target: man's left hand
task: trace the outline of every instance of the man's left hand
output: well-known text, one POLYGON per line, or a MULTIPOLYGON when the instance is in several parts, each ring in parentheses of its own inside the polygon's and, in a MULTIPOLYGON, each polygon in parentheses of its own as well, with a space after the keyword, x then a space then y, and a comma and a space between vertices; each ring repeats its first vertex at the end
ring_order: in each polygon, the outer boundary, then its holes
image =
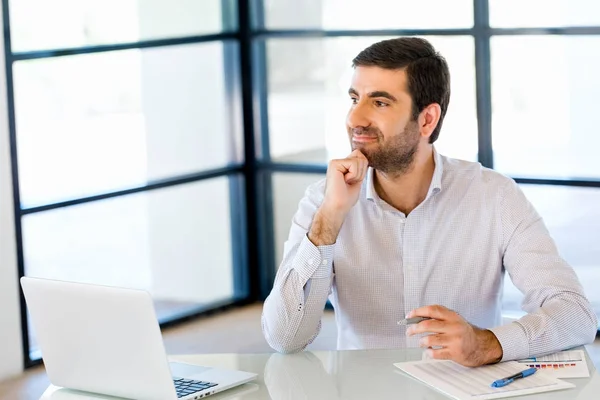
POLYGON ((470 324, 457 313, 440 305, 433 305, 419 308, 411 311, 406 318, 419 317, 426 317, 433 318, 411 326, 407 330, 407 336, 422 333, 432 333, 420 339, 420 346, 425 348, 431 359, 448 359, 469 367, 474 367, 501 361, 503 353, 502 348, 497 338, 491 331, 478 328, 470 324))

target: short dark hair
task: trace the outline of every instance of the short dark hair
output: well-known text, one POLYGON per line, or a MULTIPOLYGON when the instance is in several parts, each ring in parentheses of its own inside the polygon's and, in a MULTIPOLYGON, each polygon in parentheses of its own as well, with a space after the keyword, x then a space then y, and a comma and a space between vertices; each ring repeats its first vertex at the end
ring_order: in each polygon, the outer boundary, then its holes
POLYGON ((441 114, 437 125, 430 137, 429 143, 434 143, 439 135, 444 117, 447 110, 450 98, 450 76, 448 66, 446 61, 426 39, 415 37, 401 37, 378 42, 361 51, 352 61, 353 67, 362 66, 374 66, 392 70, 405 69, 407 77, 408 86, 407 90, 412 99, 412 119, 415 120, 423 109, 433 103, 440 104, 441 114))

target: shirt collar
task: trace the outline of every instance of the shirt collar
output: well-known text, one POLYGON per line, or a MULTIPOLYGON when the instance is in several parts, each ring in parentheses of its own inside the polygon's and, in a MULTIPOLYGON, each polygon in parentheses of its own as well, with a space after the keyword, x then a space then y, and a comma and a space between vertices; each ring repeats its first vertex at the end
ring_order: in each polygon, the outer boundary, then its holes
MULTIPOLYGON (((426 198, 428 198, 433 194, 440 192, 442 188, 443 164, 443 159, 436 149, 433 145, 433 155, 435 166, 434 171, 428 193, 426 198)), ((369 167, 367 172, 366 181, 366 198, 369 200, 373 200, 377 201, 380 199, 374 187, 374 169, 371 167, 369 167)))
POLYGON ((427 197, 428 197, 432 194, 436 194, 442 190, 442 179, 444 170, 443 159, 442 155, 437 152, 435 146, 431 146, 433 147, 433 155, 435 166, 434 171, 431 182, 427 197))

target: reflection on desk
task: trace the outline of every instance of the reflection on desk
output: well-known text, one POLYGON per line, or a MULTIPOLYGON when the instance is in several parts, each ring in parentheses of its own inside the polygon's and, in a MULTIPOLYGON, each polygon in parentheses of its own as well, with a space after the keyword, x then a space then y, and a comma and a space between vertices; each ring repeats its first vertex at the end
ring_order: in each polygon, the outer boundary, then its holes
MULTIPOLYGON (((393 350, 317 351, 287 355, 279 354, 251 354, 191 355, 171 356, 171 360, 225 368, 245 370, 259 374, 258 381, 208 397, 213 400, 301 400, 320 399, 342 400, 385 399, 448 400, 446 396, 410 377, 392 365, 396 362, 420 360, 423 354, 420 349, 401 349, 393 350)), ((549 399, 561 399, 596 400, 600 391, 600 376, 587 356, 590 378, 566 379, 577 386, 573 389, 536 395, 526 396, 526 400, 549 399)), ((50 387, 41 399, 46 400, 78 400, 105 399, 104 397, 84 394, 50 387)))
POLYGON ((319 399, 317 398, 336 400, 341 398, 337 386, 326 371, 322 362, 314 353, 306 352, 290 355, 274 354, 268 359, 264 372, 264 381, 271 399, 319 399))

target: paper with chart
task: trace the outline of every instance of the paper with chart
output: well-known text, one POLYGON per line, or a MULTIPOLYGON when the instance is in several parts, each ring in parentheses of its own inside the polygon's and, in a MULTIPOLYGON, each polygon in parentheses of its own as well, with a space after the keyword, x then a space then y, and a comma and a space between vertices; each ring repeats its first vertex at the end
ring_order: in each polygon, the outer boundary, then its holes
POLYGON ((452 361, 430 360, 432 361, 421 361, 397 363, 394 365, 411 376, 458 400, 477 400, 494 399, 572 388, 576 387, 572 383, 565 382, 543 373, 537 373, 526 378, 516 380, 509 385, 499 388, 494 388, 490 386, 494 381, 517 373, 527 368, 524 364, 513 361, 474 368, 464 367, 452 361))
POLYGON ((519 361, 522 365, 540 370, 556 378, 582 378, 590 376, 584 350, 568 350, 546 356, 528 359, 519 361))

